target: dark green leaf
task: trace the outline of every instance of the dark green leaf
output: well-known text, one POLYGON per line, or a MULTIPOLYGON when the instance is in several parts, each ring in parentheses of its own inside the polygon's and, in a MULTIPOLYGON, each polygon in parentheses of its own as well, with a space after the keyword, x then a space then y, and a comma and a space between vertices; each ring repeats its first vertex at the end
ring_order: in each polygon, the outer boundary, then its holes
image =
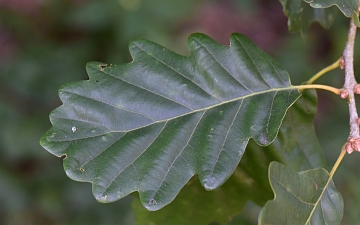
POLYGON ((277 137, 271 145, 264 147, 259 146, 250 140, 245 153, 237 169, 240 172, 246 174, 247 179, 253 179, 252 185, 248 188, 254 192, 245 196, 261 206, 272 197, 270 185, 268 179, 268 166, 273 161, 277 161, 282 163, 295 170, 302 170, 328 166, 314 129, 313 120, 315 116, 317 103, 316 92, 313 90, 306 90, 303 94, 288 111, 284 119, 277 137))
POLYGON ((275 140, 271 145, 264 147, 258 146, 254 141, 250 141, 242 158, 239 165, 233 174, 225 184, 211 192, 205 191, 199 184, 196 179, 191 180, 180 192, 173 202, 159 211, 155 212, 150 212, 143 208, 138 199, 132 204, 135 211, 136 219, 138 225, 164 225, 168 224, 175 225, 189 224, 206 225, 212 222, 216 222, 220 224, 225 224, 229 219, 241 213, 246 202, 250 200, 261 206, 274 197, 270 186, 268 176, 268 168, 271 161, 279 161, 295 170, 303 170, 321 167, 326 167, 326 161, 319 143, 316 137, 313 122, 315 116, 317 103, 316 92, 312 90, 303 91, 302 95, 287 112, 282 124, 278 135, 275 140), (186 214, 182 213, 186 210, 186 214))
POLYGON ((277 155, 278 161, 291 168, 296 171, 300 171, 322 167, 327 167, 327 163, 323 152, 317 137, 313 123, 317 108, 317 99, 315 90, 303 90, 302 96, 288 111, 281 126, 278 136, 272 144, 266 147, 266 151, 272 151, 277 155))
POLYGON ((359 1, 357 0, 303 0, 306 2, 311 4, 309 5, 315 8, 327 8, 331 6, 336 5, 346 17, 351 18, 353 18, 355 24, 358 26, 360 25, 359 18, 358 9, 359 1))
POLYGON ((311 7, 303 1, 299 0, 280 0, 283 6, 284 13, 288 18, 288 28, 290 32, 294 33, 300 31, 306 38, 307 34, 307 30, 313 22, 318 22, 325 28, 330 28, 330 27, 335 19, 336 13, 336 9, 332 8, 324 9, 316 9, 311 7))
POLYGON ((310 6, 311 6, 315 8, 326 8, 336 5, 346 17, 351 18, 354 13, 357 13, 359 1, 357 0, 302 0, 310 4, 310 6))
MULTIPOLYGON (((225 184, 218 188, 210 192, 205 190, 200 184, 197 179, 194 178, 187 183, 173 202, 162 209, 158 211, 147 211, 141 204, 139 200, 134 201, 133 206, 136 217, 136 221, 138 225, 180 225, 187 224, 206 225, 212 223, 218 223, 223 224, 227 222, 242 211, 245 204, 249 199, 248 194, 252 195, 254 191, 247 187, 252 186, 253 180, 239 170, 235 170, 235 172, 225 184)), ((257 189, 258 192, 263 190, 257 189)))
POLYGON ((343 200, 341 195, 336 189, 332 180, 329 176, 328 172, 322 168, 314 169, 298 173, 283 165, 276 162, 271 162, 269 169, 269 177, 272 188, 275 193, 275 199, 266 203, 259 216, 259 224, 274 225, 308 225, 312 224, 323 225, 329 224, 334 225, 340 224, 343 213, 343 200))
MULTIPOLYGON (((180 192, 173 202, 162 209, 154 212, 145 209, 137 199, 133 204, 133 208, 135 212, 136 220, 138 225, 178 225, 187 224, 206 225, 212 222, 223 224, 227 222, 232 218, 241 213, 247 201, 252 200, 259 204, 264 204, 273 197, 271 189, 265 175, 264 183, 259 183, 240 167, 237 167, 232 176, 220 187, 210 192, 204 190, 195 177, 188 182, 180 192)), ((265 170, 258 170, 258 174, 262 173, 266 175, 267 169, 265 170)), ((251 149, 247 149, 243 157, 246 158, 251 149)), ((261 161, 261 163, 268 165, 269 161, 261 161)))
POLYGON ((208 191, 217 188, 229 178, 239 163, 249 139, 253 138, 259 145, 268 145, 274 140, 286 111, 300 95, 297 89, 291 85, 287 72, 275 61, 242 35, 232 34, 230 46, 222 46, 203 34, 193 34, 189 39, 190 57, 182 57, 154 43, 143 40, 133 41, 130 45, 130 53, 135 61, 124 65, 108 65, 100 63, 88 63, 87 68, 90 80, 64 85, 59 92, 63 105, 51 113, 50 120, 53 126, 41 139, 42 146, 55 155, 60 157, 64 156, 64 167, 68 176, 74 180, 92 182, 95 199, 104 203, 117 200, 135 191, 139 192, 142 204, 149 210, 157 210, 171 202, 193 175, 198 174, 201 183, 208 191))

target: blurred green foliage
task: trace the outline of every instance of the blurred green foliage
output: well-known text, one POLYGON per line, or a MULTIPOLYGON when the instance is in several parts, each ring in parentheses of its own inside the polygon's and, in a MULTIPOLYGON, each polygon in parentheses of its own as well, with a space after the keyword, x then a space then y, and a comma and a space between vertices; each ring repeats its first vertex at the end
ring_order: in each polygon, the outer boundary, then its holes
MULTIPOLYGON (((51 127, 48 117, 50 111, 61 104, 57 95, 57 90, 62 84, 87 78, 85 64, 90 61, 100 61, 108 63, 122 63, 131 61, 127 47, 130 40, 136 38, 145 38, 165 46, 178 53, 187 54, 186 43, 187 36, 195 31, 205 33, 223 44, 227 44, 231 33, 236 32, 245 34, 264 50, 274 56, 289 72, 294 84, 298 84, 306 80, 319 70, 337 59, 342 53, 346 37, 348 24, 347 20, 339 14, 331 30, 325 30, 314 24, 309 31, 307 41, 303 40, 299 34, 289 34, 287 30, 287 19, 284 15, 280 2, 261 0, 180 0, 42 0, 2 0, 0 4, 0 191, 0 224, 10 225, 25 224, 134 224, 134 213, 131 208, 131 203, 136 195, 130 196, 115 203, 107 204, 97 203, 92 196, 90 184, 74 182, 67 178, 62 167, 62 161, 50 154, 40 147, 39 140, 43 133, 51 127)), ((348 116, 346 102, 326 93, 319 91, 319 111, 316 119, 317 131, 330 164, 334 162, 348 134, 348 116)), ((342 224, 357 224, 360 219, 358 208, 360 204, 359 154, 354 153, 346 157, 335 175, 335 184, 342 194, 345 202, 345 214, 342 224)), ((250 202, 242 215, 234 219, 230 224, 246 224, 256 224, 256 213, 259 209, 250 202)), ((320 79, 319 82, 340 87, 343 82, 342 71, 337 70, 320 79)), ((359 56, 360 51, 356 51, 355 62, 356 75, 359 68, 359 56)))

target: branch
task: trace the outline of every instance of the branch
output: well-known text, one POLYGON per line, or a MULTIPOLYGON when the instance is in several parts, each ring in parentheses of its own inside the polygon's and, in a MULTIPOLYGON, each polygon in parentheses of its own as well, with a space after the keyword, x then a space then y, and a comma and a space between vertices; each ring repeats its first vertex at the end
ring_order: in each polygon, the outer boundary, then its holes
POLYGON ((346 151, 350 154, 354 151, 360 151, 360 145, 359 122, 354 95, 354 89, 357 85, 357 81, 355 79, 353 66, 354 46, 355 39, 356 33, 356 27, 353 22, 353 20, 350 21, 350 26, 348 34, 348 38, 346 44, 343 54, 343 57, 345 65, 345 79, 344 88, 348 93, 349 117, 350 115, 350 131, 348 140, 345 147, 346 151))

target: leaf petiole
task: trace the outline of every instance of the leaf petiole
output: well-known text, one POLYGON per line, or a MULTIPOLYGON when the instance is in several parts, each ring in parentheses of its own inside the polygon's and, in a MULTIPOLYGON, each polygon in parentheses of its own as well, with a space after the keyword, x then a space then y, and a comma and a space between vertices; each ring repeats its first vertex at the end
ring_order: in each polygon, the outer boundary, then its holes
POLYGON ((306 84, 304 85, 299 85, 294 87, 296 87, 300 90, 309 89, 319 89, 326 90, 332 92, 337 95, 341 95, 340 94, 342 90, 331 86, 316 84, 306 84))
POLYGON ((329 176, 331 180, 338 167, 344 157, 346 152, 347 152, 345 147, 346 145, 346 144, 342 147, 341 152, 332 169, 331 170, 329 176))
POLYGON ((311 84, 316 80, 326 73, 330 71, 335 69, 340 66, 340 62, 342 58, 341 56, 337 61, 330 65, 326 67, 317 73, 306 82, 304 83, 307 84, 311 84))

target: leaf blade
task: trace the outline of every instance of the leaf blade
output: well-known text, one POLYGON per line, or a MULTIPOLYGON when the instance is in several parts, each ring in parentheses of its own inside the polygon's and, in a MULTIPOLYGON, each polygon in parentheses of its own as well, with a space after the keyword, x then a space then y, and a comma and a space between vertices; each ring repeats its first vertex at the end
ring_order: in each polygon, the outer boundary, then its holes
POLYGON ((356 26, 360 27, 359 15, 358 10, 359 2, 356 0, 333 0, 329 1, 319 0, 303 0, 308 3, 309 3, 311 7, 318 8, 327 8, 336 5, 344 15, 349 18, 352 18, 356 26))
POLYGON ((250 140, 239 164, 231 177, 220 187, 210 192, 203 190, 201 186, 195 178, 185 185, 173 202, 158 212, 150 212, 145 209, 138 200, 134 201, 133 208, 135 212, 136 220, 139 225, 151 224, 156 225, 163 225, 167 224, 176 225, 193 223, 199 225, 206 225, 212 222, 216 222, 222 224, 226 223, 229 219, 241 213, 246 203, 250 200, 261 206, 273 198, 273 193, 268 178, 268 169, 270 162, 275 161, 281 162, 296 171, 300 170, 304 170, 327 166, 324 155, 315 133, 313 122, 317 108, 316 90, 304 90, 301 96, 287 112, 276 138, 273 143, 265 147, 258 146, 254 141, 250 140), (185 211, 191 212, 185 215, 181 213, 176 213, 185 211))
POLYGON ((314 123, 314 119, 317 109, 317 96, 315 90, 304 90, 301 97, 296 102, 288 111, 280 128, 279 134, 272 144, 266 147, 266 151, 275 151, 278 157, 278 161, 296 171, 302 171, 322 167, 327 169, 327 163, 322 149, 318 139, 317 138, 314 123))
POLYGON ((288 0, 280 0, 283 7, 284 14, 288 17, 288 28, 289 32, 293 33, 300 32, 305 37, 307 37, 307 31, 313 22, 319 22, 324 28, 329 29, 334 21, 336 16, 337 11, 332 8, 314 8, 309 5, 306 1, 288 0))
POLYGON ((340 193, 336 189, 334 184, 327 171, 321 168, 301 172, 297 173, 277 162, 272 162, 269 168, 269 177, 272 188, 275 194, 275 198, 267 203, 259 214, 259 224, 276 224, 280 225, 285 224, 332 224, 336 225, 341 223, 343 211, 343 200, 340 193))
POLYGON ((310 4, 310 6, 314 7, 315 8, 326 8, 336 5, 346 17, 351 18, 353 15, 355 11, 356 14, 358 7, 358 1, 356 0, 325 0, 327 1, 321 0, 303 0, 306 2, 310 4))
POLYGON ((64 104, 50 114, 50 119, 53 126, 41 139, 41 145, 56 156, 66 155, 64 166, 67 175, 74 180, 92 182, 95 199, 102 202, 111 202, 123 197, 134 191, 138 191, 143 205, 150 210, 157 210, 172 201, 180 190, 193 175, 198 174, 202 185, 209 190, 216 188, 225 182, 235 169, 241 158, 249 139, 253 138, 258 144, 267 145, 274 140, 286 111, 300 95, 297 89, 291 85, 287 72, 275 61, 256 47, 252 42, 243 36, 237 34, 231 35, 231 46, 221 46, 205 35, 195 34, 189 38, 190 57, 183 57, 149 41, 135 41, 130 44, 130 51, 134 61, 128 64, 120 65, 106 65, 102 63, 88 63, 87 68, 90 80, 77 82, 63 86, 58 93, 64 104))

